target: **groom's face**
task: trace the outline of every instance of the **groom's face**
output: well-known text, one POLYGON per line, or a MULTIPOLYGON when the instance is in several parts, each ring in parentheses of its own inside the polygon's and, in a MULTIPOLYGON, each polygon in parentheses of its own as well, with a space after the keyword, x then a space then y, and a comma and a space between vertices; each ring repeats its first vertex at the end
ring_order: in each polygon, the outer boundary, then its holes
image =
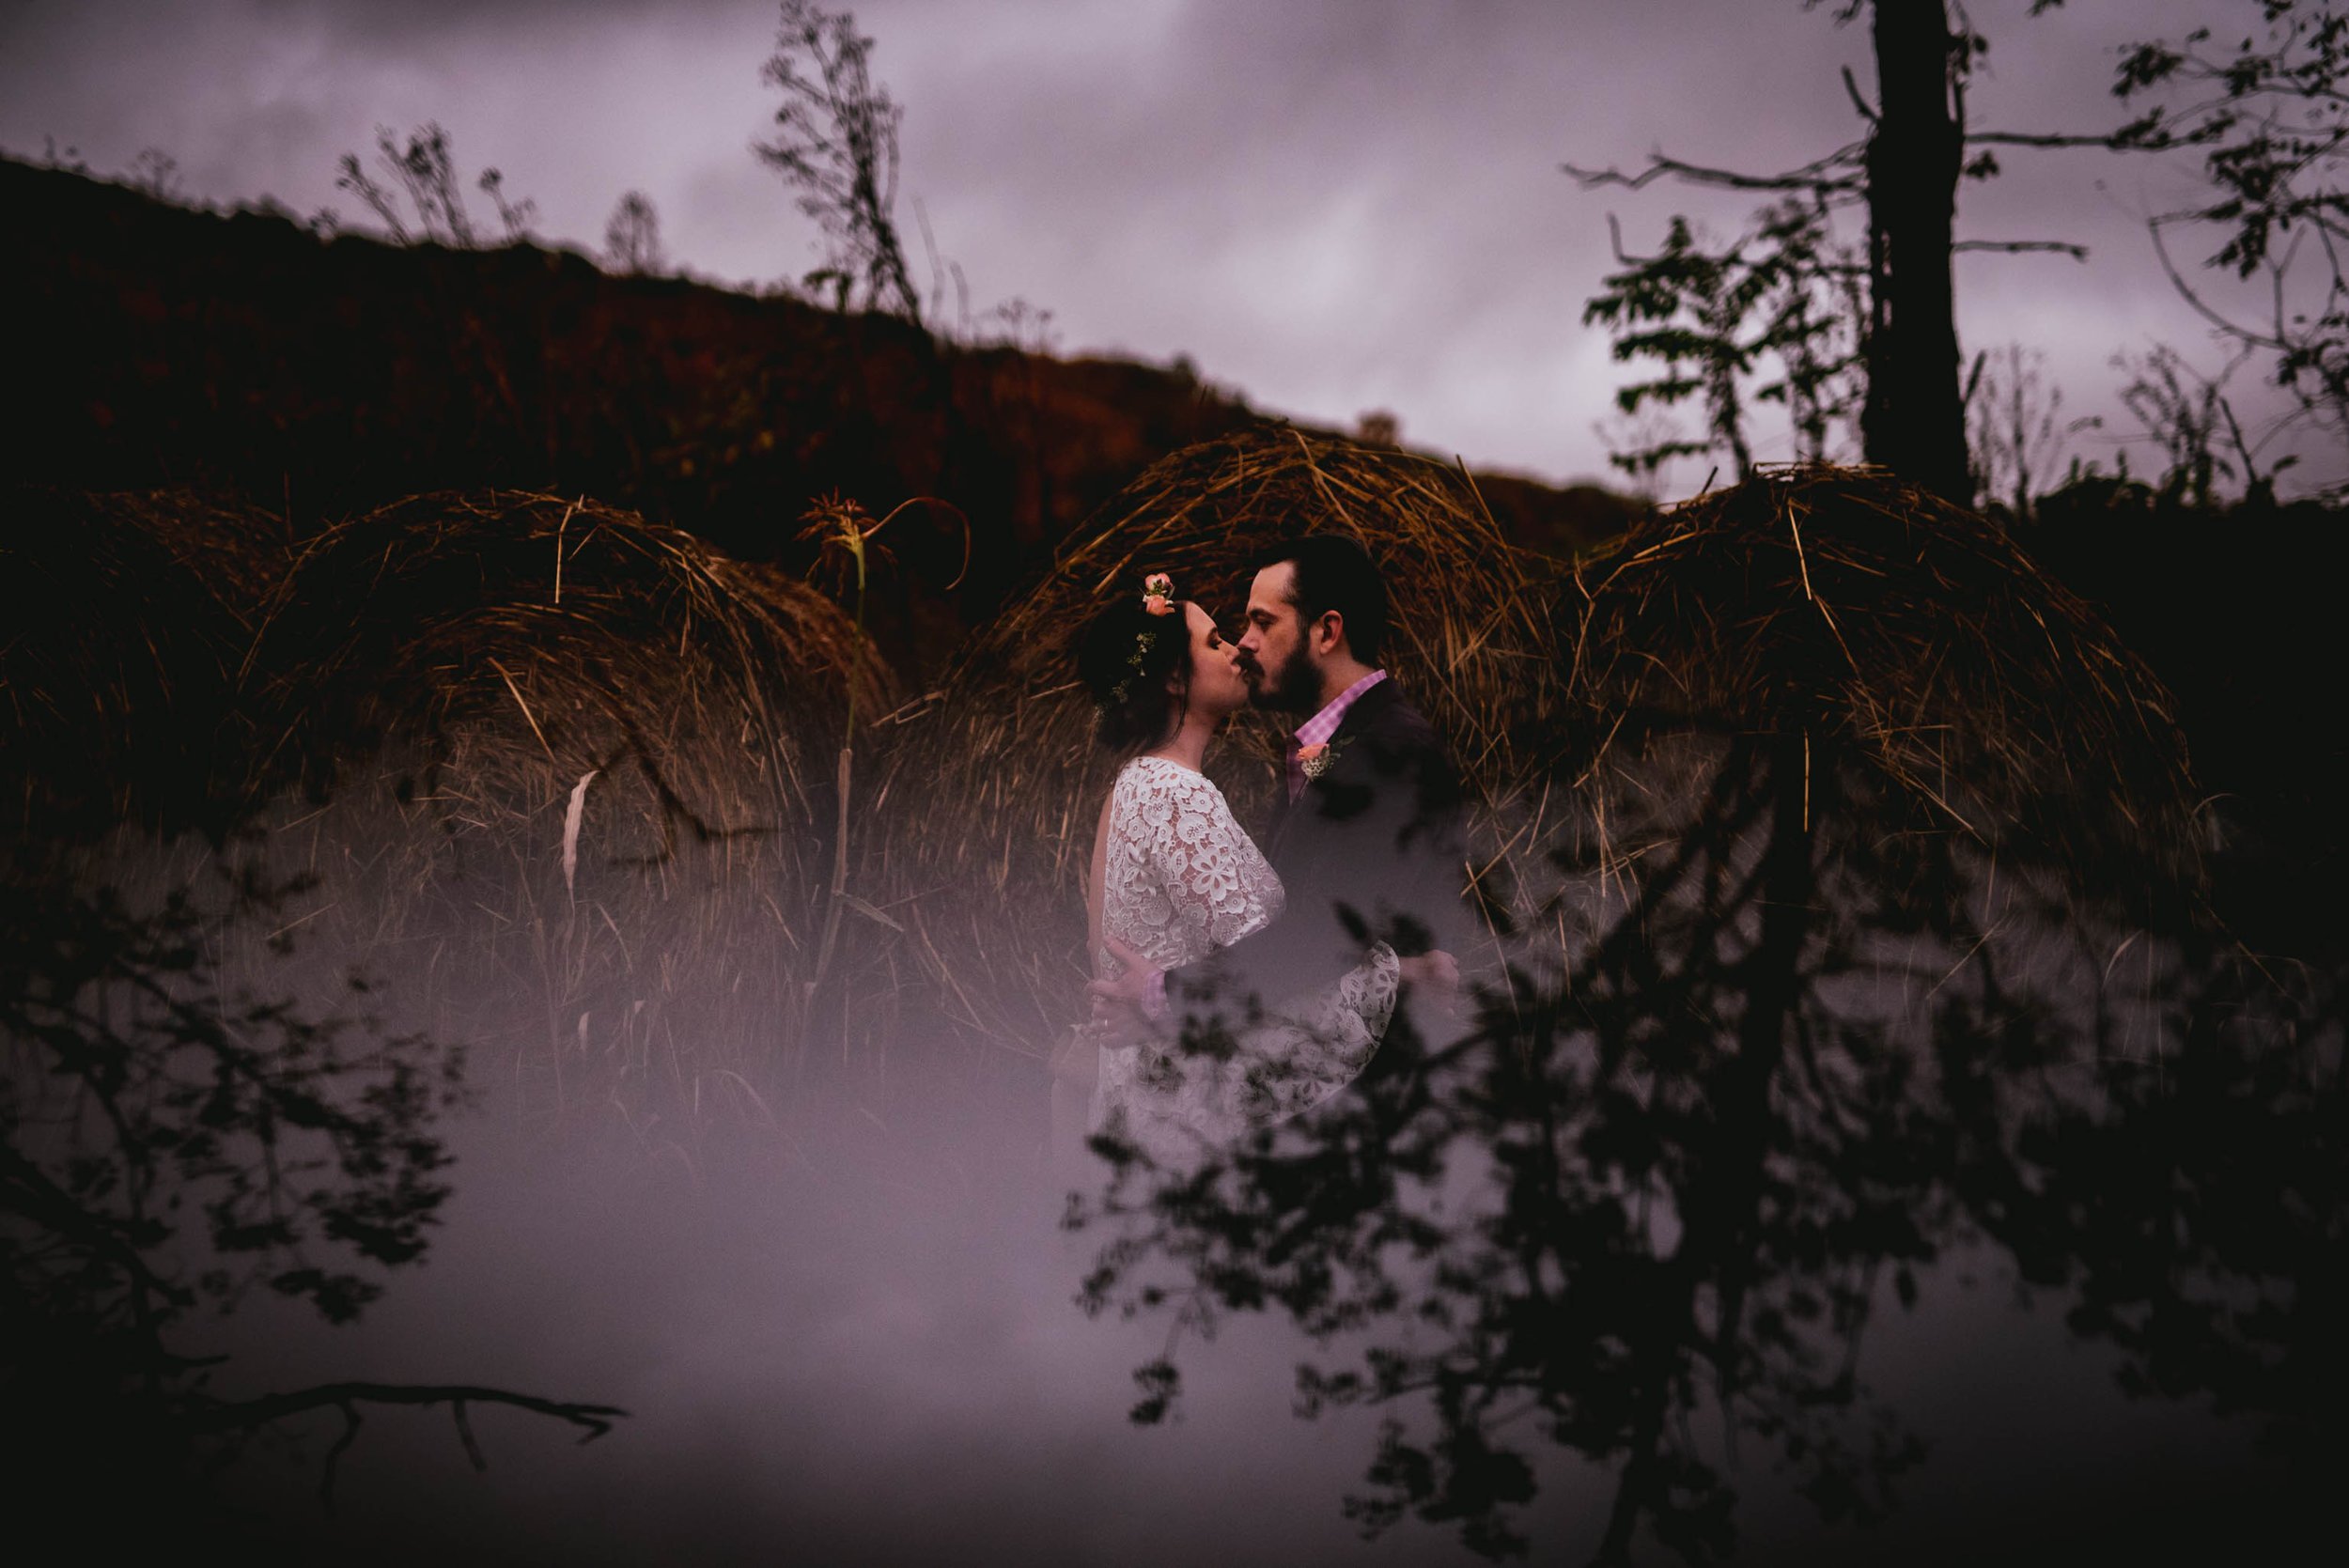
POLYGON ((1258 572, 1252 585, 1247 609, 1248 627, 1237 644, 1237 653, 1253 705, 1280 712, 1309 716, 1319 707, 1320 675, 1305 636, 1295 597, 1295 566, 1283 561, 1258 572))

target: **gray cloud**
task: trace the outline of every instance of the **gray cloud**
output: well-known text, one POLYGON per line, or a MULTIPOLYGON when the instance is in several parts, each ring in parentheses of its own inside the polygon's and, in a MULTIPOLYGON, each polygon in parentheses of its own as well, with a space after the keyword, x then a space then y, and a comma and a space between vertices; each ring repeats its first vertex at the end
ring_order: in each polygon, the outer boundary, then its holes
MULTIPOLYGON (((1651 244, 1675 210, 1733 232, 1751 203, 1685 188, 1586 194, 1557 172, 1560 161, 1635 165, 1659 147, 1693 160, 1767 168, 1802 161, 1858 134, 1837 68, 1867 65, 1865 33, 1790 4, 1374 0, 869 0, 857 16, 878 41, 877 70, 906 107, 903 183, 983 306, 1016 294, 1053 312, 1064 349, 1191 356, 1271 408, 1335 423, 1381 405, 1402 414, 1407 436, 1489 463, 1561 477, 1604 468, 1593 428, 1621 375, 1579 312, 1610 265, 1606 218, 1619 215, 1630 245, 1651 244)), ((221 202, 272 194, 303 210, 334 203, 334 157, 369 143, 374 126, 443 121, 469 167, 493 163, 538 203, 545 233, 592 247, 618 194, 643 187, 661 204, 673 256, 723 280, 795 274, 814 263, 810 227, 748 150, 773 110, 756 77, 775 26, 769 0, 380 4, 35 2, 6 22, 0 145, 37 152, 46 132, 113 169, 150 144, 174 152, 194 194, 221 202)), ((1962 193, 1961 227, 1979 238, 2063 238, 2092 245, 2092 264, 2010 256, 1961 257, 1961 329, 1970 347, 2021 340, 2044 349, 2074 408, 2118 416, 2110 355, 2161 339, 2215 366, 2218 358, 2154 262, 2141 216, 2183 189, 2177 169, 2089 154, 2013 152, 2002 179, 1962 193)), ((2024 0, 1988 0, 1973 8, 1995 46, 1970 101, 1978 123, 2082 130, 2109 122, 2112 50, 2132 35, 2183 31, 2212 0, 2071 7, 2030 20, 2024 0)))

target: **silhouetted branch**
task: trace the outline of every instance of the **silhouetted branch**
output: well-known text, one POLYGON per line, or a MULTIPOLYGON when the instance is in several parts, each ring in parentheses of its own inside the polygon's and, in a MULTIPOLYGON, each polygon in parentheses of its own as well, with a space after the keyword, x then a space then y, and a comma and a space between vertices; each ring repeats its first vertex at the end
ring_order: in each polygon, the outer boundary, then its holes
POLYGON ((1879 121, 1878 112, 1867 102, 1859 86, 1854 73, 1848 66, 1842 70, 1841 76, 1848 96, 1856 110, 1863 119, 1874 125, 1879 121))
POLYGON ((367 1404, 428 1406, 445 1403, 503 1405, 556 1419, 585 1429, 583 1444, 609 1433, 614 1420, 630 1414, 623 1408, 548 1399, 488 1387, 466 1385, 412 1385, 363 1382, 342 1382, 210 1406, 191 1414, 182 1424, 196 1432, 247 1430, 317 1409, 367 1404))
POLYGON ((1963 137, 1968 145, 1990 145, 2046 148, 2089 147, 2117 151, 2161 150, 2165 145, 2131 137, 2125 129, 2114 132, 2080 133, 2048 133, 1985 131, 1968 131, 1963 137))
MULTIPOLYGON (((2158 259, 2166 274, 2185 303, 2217 330, 2240 341, 2274 350, 2285 347, 2280 338, 2240 324, 2211 307, 2176 267, 2167 249, 2162 231, 2166 219, 2157 218, 2149 223, 2148 227, 2158 259)), ((2182 213, 2181 218, 2195 216, 2182 213)))
POLYGON ((1969 240, 1954 241, 1952 252, 1994 252, 2013 254, 2032 253, 2050 253, 2067 255, 2078 261, 2086 261, 2090 254, 2087 246, 2072 242, 2046 241, 1989 241, 1969 240))
POLYGON ((344 1417, 345 1428, 327 1454, 319 1495, 331 1508, 336 1464, 356 1439, 362 1421, 360 1405, 431 1406, 448 1403, 459 1438, 474 1469, 487 1469, 487 1460, 472 1430, 466 1409, 469 1403, 505 1405, 558 1420, 585 1430, 582 1444, 608 1434, 614 1421, 629 1414, 619 1407, 559 1401, 491 1388, 469 1385, 414 1385, 343 1382, 205 1407, 186 1415, 179 1424, 192 1435, 254 1431, 284 1420, 321 1409, 334 1409, 344 1417))
POLYGON ((1777 175, 1755 175, 1689 163, 1658 153, 1652 155, 1648 167, 1633 176, 1615 168, 1589 169, 1571 163, 1562 163, 1560 168, 1588 190, 1612 186, 1640 190, 1665 175, 1697 184, 1737 190, 1859 192, 1861 185, 1858 163, 1864 150, 1864 143, 1851 143, 1808 164, 1777 175))

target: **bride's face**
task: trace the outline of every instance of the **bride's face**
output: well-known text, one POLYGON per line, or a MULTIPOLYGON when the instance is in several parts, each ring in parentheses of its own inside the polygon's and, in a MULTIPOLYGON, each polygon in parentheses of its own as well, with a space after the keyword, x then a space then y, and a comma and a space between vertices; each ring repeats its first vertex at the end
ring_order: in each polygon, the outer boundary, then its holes
POLYGON ((1182 607, 1190 636, 1190 675, 1187 702, 1190 710, 1219 722, 1248 704, 1249 689, 1237 660, 1237 650, 1220 632, 1213 618, 1199 605, 1186 601, 1182 607))

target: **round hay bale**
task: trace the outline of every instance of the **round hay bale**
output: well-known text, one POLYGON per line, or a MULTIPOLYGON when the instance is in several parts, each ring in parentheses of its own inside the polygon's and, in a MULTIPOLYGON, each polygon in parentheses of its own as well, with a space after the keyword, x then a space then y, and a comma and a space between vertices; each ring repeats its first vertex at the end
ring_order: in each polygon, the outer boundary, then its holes
POLYGON ((2200 880, 2195 792, 2172 702, 2159 681, 2092 610, 2053 579, 1999 526, 1879 471, 1811 466, 1776 470, 1658 515, 1577 566, 1558 607, 1561 712, 1541 770, 1575 784, 1572 806, 1545 836, 1545 850, 1602 879, 1688 828, 1719 751, 1731 737, 1780 737, 1797 743, 1806 786, 1832 784, 1839 810, 1864 812, 1870 833, 1946 835, 1978 860, 2053 870, 2090 892, 2122 877, 2144 889, 2191 890, 2200 880))
MULTIPOLYGON (((1181 594, 1234 619, 1244 606, 1252 554, 1289 535, 1328 530, 1360 537, 1386 571, 1392 601, 1387 666, 1446 737, 1483 805, 1478 841, 1498 847, 1489 826, 1525 799, 1518 738, 1543 728, 1554 567, 1512 548, 1493 523, 1466 472, 1415 456, 1271 427, 1197 444, 1159 461, 1076 531, 1049 571, 974 634, 932 700, 889 720, 882 847, 863 872, 908 924, 907 946, 950 1017, 1023 1050, 1038 1050, 1081 1011, 1084 980, 1082 882, 1097 810, 1115 766, 1092 741, 1093 711, 1069 662, 1067 645, 1083 620, 1112 593, 1138 592, 1145 571, 1170 571, 1181 594)), ((1209 757, 1209 770, 1249 827, 1263 822, 1277 781, 1279 730, 1259 715, 1242 714, 1209 757)))
POLYGON ((10 498, 0 532, 0 806, 8 834, 49 843, 87 840, 128 823, 163 831, 216 826, 223 725, 254 617, 290 560, 285 523, 273 515, 184 489, 94 493, 54 490, 20 490, 10 498))
POLYGON ((304 551, 256 644, 248 680, 264 766, 255 792, 306 799, 272 811, 276 860, 303 862, 321 877, 313 908, 339 940, 408 984, 428 977, 440 1017, 481 1032, 518 1032, 570 1101, 647 1076, 699 1097, 713 1074, 741 1077, 754 1051, 776 1045, 796 1017, 829 891, 835 819, 835 762, 852 693, 859 713, 884 711, 894 696, 889 674, 838 607, 774 569, 734 561, 683 532, 588 501, 506 491, 419 496, 331 528, 304 551))

